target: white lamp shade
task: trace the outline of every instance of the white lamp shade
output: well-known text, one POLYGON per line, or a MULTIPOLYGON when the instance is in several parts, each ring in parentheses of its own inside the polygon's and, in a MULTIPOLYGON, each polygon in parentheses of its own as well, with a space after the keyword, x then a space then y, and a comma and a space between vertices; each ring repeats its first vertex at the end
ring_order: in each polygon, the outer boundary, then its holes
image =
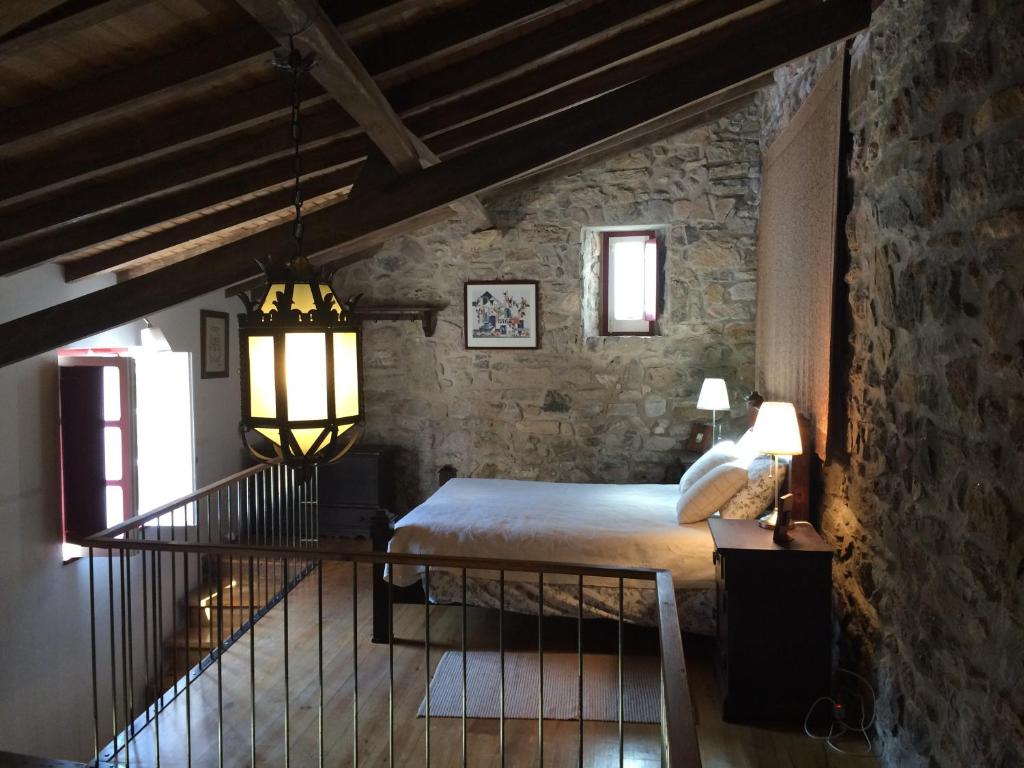
POLYGON ((140 330, 140 334, 141 346, 148 351, 154 351, 158 352, 171 351, 172 349, 163 332, 158 328, 152 325, 148 325, 140 330))
POLYGON ((728 410, 730 408, 726 384, 723 378, 706 378, 703 382, 696 408, 704 410, 728 410))
POLYGON ((760 406, 753 430, 753 442, 758 452, 779 455, 798 455, 802 453, 802 444, 796 412, 792 403, 766 401, 760 406))

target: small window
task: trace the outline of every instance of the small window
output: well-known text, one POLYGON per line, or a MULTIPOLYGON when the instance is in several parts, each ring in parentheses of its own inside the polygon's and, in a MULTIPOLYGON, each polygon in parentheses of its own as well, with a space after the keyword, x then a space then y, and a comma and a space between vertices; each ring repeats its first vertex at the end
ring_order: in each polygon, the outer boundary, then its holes
POLYGON ((657 241, 655 231, 603 232, 601 244, 601 285, 602 289, 601 334, 606 335, 654 335, 657 318, 658 301, 661 291, 657 241))

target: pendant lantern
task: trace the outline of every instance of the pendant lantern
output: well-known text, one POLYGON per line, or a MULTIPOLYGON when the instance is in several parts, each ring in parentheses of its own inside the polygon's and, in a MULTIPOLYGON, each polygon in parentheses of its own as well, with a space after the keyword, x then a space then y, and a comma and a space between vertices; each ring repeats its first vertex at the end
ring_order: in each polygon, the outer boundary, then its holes
POLYGON ((296 465, 326 464, 341 458, 357 441, 362 431, 361 330, 352 313, 352 303, 347 305, 336 298, 329 280, 302 255, 302 201, 299 157, 300 127, 300 78, 316 63, 313 54, 303 58, 291 43, 288 59, 274 62, 292 73, 293 81, 291 130, 294 144, 295 182, 294 256, 285 263, 271 259, 264 267, 268 285, 251 297, 243 294, 247 312, 239 316, 242 417, 240 427, 246 447, 258 460, 296 465), (265 452, 253 444, 253 432, 265 437, 273 447, 265 452))

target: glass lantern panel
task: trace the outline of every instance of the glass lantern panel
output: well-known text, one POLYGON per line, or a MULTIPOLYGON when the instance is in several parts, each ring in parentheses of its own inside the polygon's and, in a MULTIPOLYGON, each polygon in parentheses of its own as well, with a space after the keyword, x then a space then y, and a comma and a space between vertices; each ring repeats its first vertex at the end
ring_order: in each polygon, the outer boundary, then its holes
POLYGON ((276 445, 281 446, 281 441, 279 429, 273 428, 267 428, 257 427, 256 431, 264 436, 276 445))
POLYGON ((276 418, 275 367, 274 340, 273 336, 249 336, 248 341, 249 371, 250 407, 250 416, 254 418, 276 418))
POLYGON ((322 420, 327 418, 326 357, 326 335, 322 333, 285 333, 285 354, 288 413, 289 421, 322 420))
POLYGON ((267 314, 277 309, 275 303, 278 297, 285 289, 285 284, 281 283, 275 283, 270 285, 266 294, 263 302, 260 307, 260 312, 267 314))
POLYGON ((359 415, 359 382, 357 332, 340 332, 333 334, 334 352, 334 376, 336 417, 341 418, 359 415))
POLYGON ((307 313, 315 309, 315 300, 311 289, 309 285, 305 283, 298 283, 293 286, 292 308, 302 313, 307 313))
POLYGON ((292 433, 303 455, 308 455, 312 447, 323 431, 321 428, 302 428, 292 430, 292 433))

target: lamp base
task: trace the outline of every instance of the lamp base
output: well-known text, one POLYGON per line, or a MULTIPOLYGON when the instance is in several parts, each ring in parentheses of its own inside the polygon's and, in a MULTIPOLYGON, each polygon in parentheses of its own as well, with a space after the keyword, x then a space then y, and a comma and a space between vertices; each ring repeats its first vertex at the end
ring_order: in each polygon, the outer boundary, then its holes
MULTIPOLYGON (((778 511, 774 511, 766 518, 760 519, 757 524, 762 528, 768 530, 774 530, 777 526, 778 511)), ((787 521, 786 527, 788 531, 792 529, 796 526, 792 521, 787 521)))

